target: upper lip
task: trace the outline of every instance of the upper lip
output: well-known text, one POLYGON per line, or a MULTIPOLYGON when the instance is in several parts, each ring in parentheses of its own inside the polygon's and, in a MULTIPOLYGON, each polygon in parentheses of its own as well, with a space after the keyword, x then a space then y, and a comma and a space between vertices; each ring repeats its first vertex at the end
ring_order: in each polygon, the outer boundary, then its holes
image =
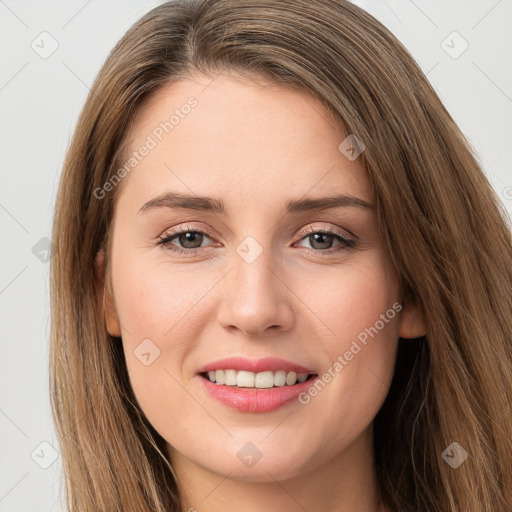
POLYGON ((226 369, 230 369, 248 371, 255 373, 267 371, 276 371, 283 370, 288 372, 305 373, 313 374, 314 372, 303 366, 280 358, 270 357, 259 359, 249 359, 242 357, 232 357, 221 359, 207 364, 198 369, 198 373, 202 373, 215 370, 226 369))

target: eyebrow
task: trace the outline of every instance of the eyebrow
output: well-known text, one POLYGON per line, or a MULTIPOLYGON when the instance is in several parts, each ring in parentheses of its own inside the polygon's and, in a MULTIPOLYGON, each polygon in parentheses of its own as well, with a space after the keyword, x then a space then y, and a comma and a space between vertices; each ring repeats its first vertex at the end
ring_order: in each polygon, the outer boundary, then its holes
MULTIPOLYGON (((226 208, 222 199, 218 199, 191 195, 173 192, 166 192, 146 202, 140 209, 138 213, 142 213, 156 208, 187 209, 216 213, 226 215, 226 208)), ((372 204, 364 200, 350 195, 342 194, 333 196, 316 198, 306 198, 287 201, 285 208, 287 213, 296 213, 308 211, 316 211, 334 208, 343 207, 373 208, 372 204)))

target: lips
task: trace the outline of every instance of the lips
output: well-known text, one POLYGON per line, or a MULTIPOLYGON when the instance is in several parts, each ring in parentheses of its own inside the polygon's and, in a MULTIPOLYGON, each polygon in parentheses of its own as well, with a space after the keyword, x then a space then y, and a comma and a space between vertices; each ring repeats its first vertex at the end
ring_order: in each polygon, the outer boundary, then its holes
POLYGON ((303 366, 280 358, 271 357, 254 360, 241 357, 231 357, 212 362, 205 365, 198 369, 197 374, 206 373, 209 371, 231 369, 240 371, 241 370, 257 373, 268 371, 275 372, 281 370, 288 372, 294 372, 298 374, 304 373, 313 374, 316 372, 303 366))
POLYGON ((232 357, 210 363, 198 369, 198 381, 209 396, 229 407, 245 413, 263 413, 273 411, 296 400, 299 395, 307 390, 319 377, 315 372, 301 365, 279 358, 265 358, 257 360, 252 360, 240 357, 232 357), (209 372, 224 374, 221 370, 243 373, 250 372, 257 374, 272 372, 278 372, 275 374, 292 374, 293 378, 287 383, 265 389, 242 387, 211 382, 207 376, 209 372), (295 381, 295 376, 299 374, 310 377, 305 380, 295 381))

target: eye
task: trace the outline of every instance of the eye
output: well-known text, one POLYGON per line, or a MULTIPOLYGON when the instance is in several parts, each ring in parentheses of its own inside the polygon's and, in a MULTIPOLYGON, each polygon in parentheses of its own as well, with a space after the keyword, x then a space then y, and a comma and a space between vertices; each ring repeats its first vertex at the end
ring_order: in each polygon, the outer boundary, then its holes
POLYGON ((178 231, 164 235, 157 244, 177 253, 182 253, 187 254, 195 252, 199 249, 203 250, 202 243, 205 238, 210 238, 204 230, 192 229, 186 226, 178 231), (172 241, 176 239, 181 246, 176 246, 172 241))
POLYGON ((301 241, 308 241, 311 248, 303 247, 307 250, 315 253, 316 254, 327 255, 332 253, 349 249, 355 246, 356 244, 355 240, 350 239, 338 232, 329 228, 323 230, 313 227, 309 227, 301 233, 302 235, 306 234, 307 235, 302 237, 301 241), (333 244, 338 240, 338 245, 333 247, 333 244))

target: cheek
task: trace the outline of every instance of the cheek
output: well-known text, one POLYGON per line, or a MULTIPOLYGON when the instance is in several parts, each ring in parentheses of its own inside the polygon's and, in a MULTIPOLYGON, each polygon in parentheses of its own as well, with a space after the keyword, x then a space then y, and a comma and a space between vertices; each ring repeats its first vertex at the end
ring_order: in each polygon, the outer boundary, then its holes
POLYGON ((331 356, 338 353, 348 343, 346 350, 350 347, 350 342, 360 334, 363 339, 365 333, 378 321, 378 329, 384 337, 394 337, 397 327, 398 314, 391 306, 400 299, 394 270, 383 264, 378 252, 366 254, 357 265, 348 264, 345 268, 329 269, 328 274, 323 271, 308 274, 307 279, 297 283, 297 293, 304 301, 317 319, 317 324, 322 331, 321 340, 331 356), (391 308, 392 310, 385 320, 385 328, 379 320, 391 308))
POLYGON ((398 284, 393 269, 383 265, 376 253, 365 259, 365 264, 335 272, 330 279, 316 279, 317 288, 312 286, 315 280, 312 275, 306 287, 300 293, 307 298, 308 305, 321 322, 316 322, 322 332, 316 339, 324 362, 322 380, 304 399, 312 409, 312 416, 322 415, 326 405, 332 413, 333 424, 337 425, 332 434, 336 439, 340 432, 357 434, 362 426, 370 424, 385 399, 392 379, 398 338, 398 322, 400 309, 398 284))
POLYGON ((190 320, 195 317, 196 304, 208 300, 206 291, 212 287, 216 279, 210 272, 181 269, 164 261, 155 262, 143 257, 138 259, 125 259, 118 267, 118 280, 114 282, 118 312, 127 332, 128 338, 135 342, 142 336, 162 341, 172 339, 178 343, 198 325, 190 320))
MULTIPOLYGON (((206 293, 220 278, 208 271, 182 271, 163 262, 156 263, 144 258, 127 257, 118 259, 113 279, 117 308, 122 327, 123 346, 129 378, 135 395, 143 411, 157 431, 168 437, 172 429, 174 435, 182 435, 182 428, 170 423, 168 418, 190 415, 191 401, 183 387, 183 364, 198 342, 207 318, 212 318, 204 313, 210 299, 206 293)), ((200 415, 203 411, 198 410, 196 414, 200 415)))

